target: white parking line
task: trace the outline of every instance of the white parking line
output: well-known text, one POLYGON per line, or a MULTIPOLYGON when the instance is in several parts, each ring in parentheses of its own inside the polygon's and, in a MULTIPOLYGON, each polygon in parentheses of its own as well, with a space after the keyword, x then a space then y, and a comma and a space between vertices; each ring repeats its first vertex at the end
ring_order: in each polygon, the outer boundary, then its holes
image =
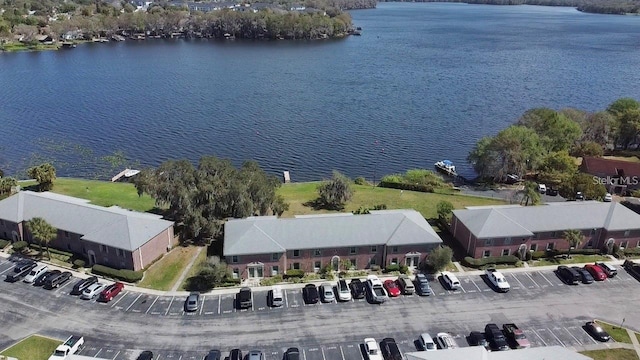
POLYGON ((11 270, 16 266, 14 265, 11 266, 11 267, 1 272, 0 271, 0 275, 1 275, 11 270))
POLYGON ((168 315, 170 309, 174 299, 173 295, 172 298, 168 307, 167 308, 166 313, 165 311, 165 316, 168 315))
POLYGON ((137 301, 142 295, 142 293, 140 294, 136 298, 125 310, 125 312, 128 312, 129 310, 137 301))
POLYGON ((128 294, 130 293, 125 291, 122 295, 122 296, 119 297, 117 301, 116 301, 110 306, 111 308, 115 307, 115 305, 119 303, 124 297, 126 297, 127 293, 128 294))
POLYGON ((149 307, 146 311, 145 314, 147 314, 156 302, 158 300, 159 296, 157 296, 149 307))
POLYGON ((253 292, 251 292, 251 310, 254 311, 255 311, 254 299, 253 292))
POLYGON ((327 360, 326 359, 323 348, 321 346, 320 349, 322 354, 323 360, 327 360))
POLYGON ((180 355, 178 360, 181 360, 182 359, 182 355, 180 355))
POLYGON ((513 274, 510 275, 520 284, 520 285, 523 289, 527 289, 526 288, 520 280, 513 274))
POLYGON ((526 273, 525 274, 526 276, 530 278, 530 279, 535 285, 535 287, 536 285, 539 289, 541 286, 537 284, 533 278, 532 278, 530 274, 526 273))
POLYGON ((542 276, 549 284, 550 286, 554 286, 552 282, 547 278, 546 277, 542 272, 538 272, 538 274, 542 276))
POLYGON ((565 327, 564 326, 564 330, 568 332, 566 333, 570 333, 569 334, 578 344, 583 345, 583 343, 579 340, 565 327))
POLYGON ((97 353, 92 357, 97 358, 100 353, 102 350, 102 349, 103 348, 99 349, 97 353))
POLYGON ((285 301, 286 307, 290 307, 288 305, 288 299, 287 292, 285 289, 284 293, 285 297, 285 301))
POLYGON ((548 346, 548 345, 540 335, 533 329, 531 329, 534 334, 541 340, 545 347, 548 346))
POLYGON ((303 350, 303 356, 304 360, 306 360, 306 354, 304 348, 303 350))
POLYGON ((119 350, 114 357, 113 360, 115 360, 119 354, 120 352, 119 350))
POLYGON ((68 285, 72 283, 71 278, 61 286, 59 286, 56 290, 56 292, 60 292, 61 289, 68 285))
POLYGON ((342 346, 339 346, 342 358, 344 359, 342 360, 345 360, 344 352, 343 351, 342 346))
POLYGON ((218 314, 220 314, 221 308, 221 295, 219 295, 218 310, 218 314))
POLYGON ((472 280, 474 279, 470 279, 473 284, 477 289, 480 293, 481 290, 477 284, 476 285, 475 281, 472 280))
POLYGON ((560 344, 564 347, 566 347, 566 346, 555 334, 555 333, 548 328, 547 329, 560 344))
POLYGON ((201 304, 200 305, 200 310, 199 315, 203 315, 202 314, 204 308, 204 305, 206 297, 206 296, 203 295, 201 304))

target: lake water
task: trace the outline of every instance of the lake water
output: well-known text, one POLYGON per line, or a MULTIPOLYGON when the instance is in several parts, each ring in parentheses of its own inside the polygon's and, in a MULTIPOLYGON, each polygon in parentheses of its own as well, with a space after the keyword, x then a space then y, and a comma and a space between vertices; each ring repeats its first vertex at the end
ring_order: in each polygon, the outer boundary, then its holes
MULTIPOLYGON (((574 107, 593 111, 602 109, 619 97, 640 98, 640 17, 587 14, 568 8, 521 6, 498 6, 432 3, 380 3, 377 9, 353 11, 354 25, 363 27, 363 36, 334 41, 298 42, 269 42, 185 40, 164 40, 82 45, 70 51, 0 54, 0 121, 2 132, 0 166, 14 171, 23 165, 31 152, 43 153, 41 142, 52 139, 86 146, 103 155, 120 149, 143 165, 154 165, 171 158, 197 159, 207 153, 239 162, 253 158, 274 175, 289 169, 294 182, 329 177, 332 169, 369 179, 411 168, 432 168, 435 161, 448 158, 456 163, 461 174, 472 178, 473 172, 465 158, 478 138, 497 133, 530 107, 574 107)), ((68 168, 60 169, 59 175, 82 176, 88 169, 68 168)))

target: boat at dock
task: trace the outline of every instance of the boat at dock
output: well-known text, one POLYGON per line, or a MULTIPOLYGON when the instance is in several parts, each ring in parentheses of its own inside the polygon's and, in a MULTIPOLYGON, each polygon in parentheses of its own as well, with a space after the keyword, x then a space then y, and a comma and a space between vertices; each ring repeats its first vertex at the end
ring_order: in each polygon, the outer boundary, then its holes
POLYGON ((455 177, 458 175, 456 171, 455 165, 449 160, 441 160, 443 161, 439 161, 434 164, 437 170, 447 175, 455 177))

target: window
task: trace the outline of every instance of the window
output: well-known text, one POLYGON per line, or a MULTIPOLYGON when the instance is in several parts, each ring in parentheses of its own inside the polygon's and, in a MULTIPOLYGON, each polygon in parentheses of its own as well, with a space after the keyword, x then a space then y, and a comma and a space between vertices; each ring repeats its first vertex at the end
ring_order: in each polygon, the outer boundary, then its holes
POLYGON ((622 243, 621 241, 620 248, 620 249, 624 249, 627 248, 628 242, 629 241, 623 241, 622 243))
POLYGON ((377 251, 377 246, 371 246, 371 253, 376 253, 377 251))
POLYGON ((357 267, 356 258, 352 258, 351 260, 350 258, 351 268, 353 269, 357 269, 357 267))
POLYGON ((314 256, 320 256, 322 255, 322 251, 319 249, 315 249, 314 252, 314 256))
POLYGON ((510 249, 503 249, 502 252, 502 256, 506 256, 510 255, 510 249))
POLYGON ((273 266, 272 267, 272 276, 278 275, 279 271, 279 266, 275 265, 273 266))
POLYGON ((299 257, 300 255, 300 250, 293 250, 293 257, 299 257))
POLYGON ((82 252, 83 254, 87 254, 87 252, 86 248, 82 247, 82 252))
POLYGON ((67 238, 69 238, 69 232, 68 231, 64 231, 64 236, 67 238))
POLYGON ((592 236, 596 234, 596 229, 591 229, 590 234, 588 235, 592 236))
POLYGON ((108 253, 108 249, 107 246, 103 245, 100 245, 100 251, 106 253, 108 253))
POLYGON ((123 257, 125 256, 124 252, 125 251, 121 249, 117 249, 117 252, 118 256, 123 257))
POLYGON ((357 250, 357 248, 355 247, 350 247, 349 250, 349 254, 356 254, 357 250))
POLYGON ((232 256, 231 262, 234 263, 238 263, 239 259, 238 260, 238 256, 232 256))
POLYGON ((624 237, 628 237, 630 234, 630 230, 626 230, 624 233, 624 237))
POLYGON ((493 244, 493 239, 485 239, 485 243, 484 246, 492 246, 493 244))
POLYGON ((553 250, 554 248, 554 243, 548 243, 546 249, 546 250, 550 251, 548 250, 553 250))
POLYGON ((491 255, 491 254, 490 250, 484 250, 483 255, 483 257, 490 257, 491 255))
POLYGON ((392 258, 391 261, 391 265, 397 265, 398 263, 398 258, 392 258))
POLYGON ((636 247, 640 247, 640 241, 638 241, 636 247))
POLYGON ((540 233, 535 233, 535 239, 540 239, 541 236, 540 233))
POLYGON ((376 265, 376 258, 374 257, 373 256, 370 260, 370 265, 376 265))
POLYGON ((587 244, 587 248, 592 248, 593 244, 593 241, 591 240, 589 240, 587 244))
POLYGON ((4 220, 0 219, 0 225, 4 226, 5 225, 4 220))
POLYGON ((316 272, 320 271, 321 267, 321 261, 315 261, 314 264, 314 271, 316 272))
POLYGON ((238 279, 239 277, 239 270, 238 268, 234 268, 233 271, 233 275, 232 275, 234 279, 238 279))
POLYGON ((512 242, 512 238, 510 237, 506 237, 504 240, 504 245, 510 245, 512 242))
POLYGON ((537 244, 531 244, 530 249, 532 251, 536 251, 537 249, 537 244))
POLYGON ((279 258, 279 253, 272 253, 272 261, 277 261, 279 258))
POLYGON ((392 253, 398 253, 398 246, 393 246, 392 249, 392 253))
POLYGON ((553 238, 556 238, 557 234, 556 231, 552 231, 554 232, 551 232, 551 236, 549 237, 553 238))
POLYGON ((300 263, 296 262, 294 263, 293 264, 293 269, 298 270, 300 270, 300 263))

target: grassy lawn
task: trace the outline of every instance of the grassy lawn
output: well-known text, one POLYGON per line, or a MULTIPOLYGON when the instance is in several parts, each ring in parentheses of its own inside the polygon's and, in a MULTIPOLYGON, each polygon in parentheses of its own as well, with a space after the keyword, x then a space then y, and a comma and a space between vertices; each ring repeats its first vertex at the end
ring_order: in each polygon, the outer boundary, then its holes
POLYGON ((202 268, 202 264, 206 261, 207 257, 207 251, 203 250, 198 256, 192 268, 189 270, 182 283, 179 290, 186 291, 189 279, 197 275, 201 268, 202 268))
POLYGON ((542 259, 534 261, 530 261, 529 264, 531 266, 537 266, 560 265, 566 264, 589 263, 605 261, 609 261, 611 257, 599 255, 571 255, 572 259, 542 259))
POLYGON ((623 343, 627 343, 631 344, 631 340, 626 329, 627 328, 622 328, 618 326, 601 321, 596 321, 615 341, 623 343))
POLYGON ((195 246, 188 246, 186 247, 178 246, 146 270, 143 280, 139 284, 139 286, 158 290, 170 290, 178 279, 190 261, 195 255, 199 248, 195 246))
MULTIPOLYGON (((455 208, 462 208, 466 206, 492 205, 505 204, 503 201, 455 194, 429 193, 418 192, 358 185, 354 185, 355 192, 353 198, 346 205, 344 211, 354 211, 361 207, 371 208, 378 204, 386 204, 389 209, 414 209, 420 212, 426 218, 437 218, 436 204, 443 200, 451 202, 455 208)), ((307 183, 296 183, 284 184, 278 192, 291 207, 282 216, 291 216, 300 214, 327 213, 332 211, 322 210, 317 210, 303 204, 317 199, 317 189, 318 182, 311 182, 307 183)))
POLYGON ((4 351, 1 355, 12 357, 22 360, 47 360, 51 355, 59 344, 61 344, 61 341, 56 340, 35 335, 32 335, 9 348, 4 351))
POLYGON ((636 338, 640 344, 640 333, 635 332, 634 335, 635 333, 636 338))
POLYGON ((617 349, 596 350, 579 352, 582 354, 595 360, 637 360, 639 359, 635 351, 631 349, 615 348, 617 349))
POLYGON ((604 156, 602 157, 608 159, 612 160, 616 160, 632 162, 636 163, 640 163, 640 158, 639 158, 636 156, 604 156))

